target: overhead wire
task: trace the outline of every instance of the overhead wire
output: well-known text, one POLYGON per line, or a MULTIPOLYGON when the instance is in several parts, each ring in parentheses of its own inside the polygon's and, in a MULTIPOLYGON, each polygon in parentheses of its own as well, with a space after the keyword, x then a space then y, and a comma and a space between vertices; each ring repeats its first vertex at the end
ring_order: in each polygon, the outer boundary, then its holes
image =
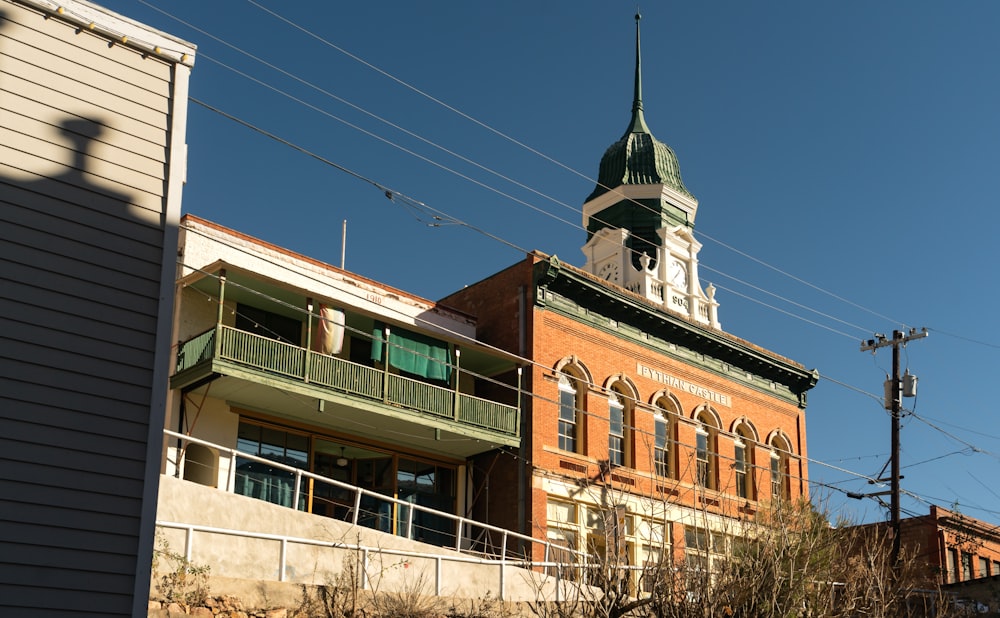
MULTIPOLYGON (((138 0, 151 8, 272 69, 388 125, 504 180, 579 213, 577 208, 493 170, 366 110, 330 92, 222 39, 143 0, 138 0)), ((551 218, 579 230, 586 231, 583 226, 576 224, 451 168, 443 165, 358 126, 235 68, 225 64, 209 56, 203 51, 200 56, 244 77, 382 142, 397 148, 419 159, 551 218)), ((248 0, 251 4, 355 60, 455 113, 540 156, 594 183, 592 178, 571 168, 474 118, 379 68, 350 53, 298 24, 255 2, 248 0)), ((857 307, 862 307, 788 273, 705 234, 708 239, 718 243, 726 248, 795 280, 857 307)), ((836 320, 866 332, 872 331, 832 317, 825 313, 765 291, 775 297, 828 318, 836 320)), ((617 193, 641 209, 653 210, 649 206, 621 194, 616 187, 604 187, 617 193)), ((786 311, 781 311, 785 314, 828 329, 835 333, 850 337, 844 333, 829 328, 786 311)), ((638 254, 638 250, 623 246, 625 250, 638 254)), ((745 285, 750 285, 734 277, 729 277, 745 285)), ((718 270, 707 268, 724 276, 728 276, 718 270)), ((747 299, 751 297, 741 294, 736 294, 747 299)))
MULTIPOLYGON (((397 195, 397 193, 378 182, 374 181, 363 176, 359 175, 352 171, 347 169, 340 166, 335 165, 335 167, 353 175, 369 183, 383 191, 387 192, 393 195, 397 195)), ((822 462, 818 460, 813 461, 819 465, 827 466, 839 471, 857 475, 860 478, 864 478, 867 480, 871 480, 870 478, 862 474, 854 472, 839 468, 835 466, 829 466, 826 462, 822 462)), ((240 120, 233 117, 233 119, 254 129, 254 130, 261 131, 263 134, 268 135, 268 133, 245 122, 240 120)), ((873 398, 880 399, 869 393, 864 393, 864 391, 859 391, 873 398)), ((211 108, 212 107, 208 105, 196 100, 198 104, 211 108)), ((534 362, 527 359, 522 359, 526 362, 534 362)), ((422 202, 417 202, 425 206, 422 202)), ((226 114, 227 117, 231 117, 230 115, 226 114)), ((284 143, 286 140, 280 140, 284 143)), ((324 160, 320 157, 317 157, 321 160, 324 160)), ((599 386, 597 385, 593 385, 594 387, 599 386)), ((296 149, 300 149, 297 146, 296 149)), ((310 151, 304 151, 307 153, 310 151)))
MULTIPOLYGON (((535 366, 545 371, 550 371, 551 367, 545 366, 532 359, 515 355, 441 326, 427 322, 424 326, 441 330, 456 338, 463 339, 485 348, 490 348, 505 355, 515 357, 526 366, 535 366)), ((858 479, 874 482, 873 477, 822 461, 804 456, 799 453, 790 453, 795 459, 830 469, 845 474, 852 475, 858 479)), ((251 292, 294 310, 302 312, 306 310, 251 288, 244 288, 251 292)), ((521 388, 520 394, 551 404, 557 405, 558 401, 535 392, 521 388)), ((736 439, 737 434, 720 427, 715 429, 718 435, 736 439)), ((181 266, 214 278, 215 275, 179 261, 181 266)), ((256 256, 273 266, 284 269, 290 268, 272 259, 256 256)), ((637 409, 647 407, 644 402, 622 395, 630 400, 630 404, 637 409)), ((319 283, 323 282, 312 275, 295 270, 296 274, 319 283)), ((365 300, 364 295, 348 290, 342 290, 344 294, 365 300)), ((601 385, 581 379, 588 389, 600 389, 601 385)), ((250 254, 249 250, 239 245, 227 244, 230 248, 250 254)), ((694 423, 692 419, 678 414, 677 421, 687 423, 694 423)), ((490 380, 503 387, 512 388, 510 385, 476 374, 478 377, 490 380)), ((584 415, 603 418, 595 412, 587 410, 580 410, 584 415)), ((185 225, 185 229, 190 233, 203 235, 199 230, 185 225)), ((629 429, 638 433, 646 433, 634 425, 628 425, 629 429)), ((684 446, 676 438, 671 438, 670 442, 677 447, 684 446)), ((848 493, 840 488, 831 486, 830 489, 848 493)), ((369 338, 369 334, 350 329, 369 338)), ((765 467, 755 464, 754 468, 761 469, 765 467)), ((806 483, 812 483, 814 479, 807 479, 806 483)), ((415 321, 425 321, 416 316, 415 321)), ((216 238, 211 238, 216 242, 223 242, 216 238)), ((823 485, 822 481, 814 481, 819 485, 823 485)), ((230 285, 244 286, 231 282, 230 285)), ((721 459, 726 460, 723 456, 717 454, 721 459)))
MULTIPOLYGON (((527 151, 589 182, 595 182, 606 190, 614 192, 639 207, 649 209, 649 207, 620 193, 617 188, 602 185, 589 175, 575 169, 472 116, 452 106, 381 68, 338 46, 321 36, 253 0, 245 0, 250 4, 333 49, 419 95, 527 151)), ((789 273, 717 239, 699 231, 699 235, 780 274, 840 301, 892 323, 907 326, 904 322, 890 318, 789 273)), ((557 199, 549 198, 561 204, 557 199)))
MULTIPOLYGON (((791 278, 803 284, 816 289, 822 292, 830 295, 836 299, 856 307, 857 308, 871 312, 871 310, 864 307, 860 305, 855 304, 848 300, 831 293, 808 282, 799 278, 798 278, 791 274, 776 268, 767 263, 757 259, 750 255, 740 251, 725 244, 707 235, 708 234, 698 233, 708 239, 721 245, 745 257, 761 264, 770 268, 783 275, 791 278)), ((849 337, 851 336, 847 334, 836 330, 826 326, 809 320, 804 320, 817 326, 819 326, 840 335, 849 337)), ((513 248, 515 248, 519 251, 527 253, 524 249, 518 247, 512 243, 505 241, 499 237, 491 236, 494 239, 504 243, 513 248)), ((825 317, 847 324, 855 328, 861 329, 862 327, 852 324, 845 322, 827 314, 820 312, 816 312, 825 317)), ((799 316, 772 306, 768 305, 765 303, 760 303, 767 307, 774 309, 791 316, 800 319, 804 319, 799 316)), ((355 173, 348 169, 341 166, 339 166, 332 162, 327 160, 323 161, 334 166, 341 170, 352 174, 357 176, 355 173)), ((489 235, 485 230, 481 230, 473 228, 466 223, 455 220, 449 221, 454 223, 468 226, 470 229, 474 229, 480 233, 489 235)), ((773 295, 785 302, 789 302, 797 305, 805 309, 812 311, 816 311, 816 310, 800 305, 782 297, 775 295, 773 295)), ((308 152, 303 149, 301 149, 294 145, 289 142, 283 142, 290 146, 305 153, 315 157, 316 155, 308 152)), ((490 128, 488 126, 475 120, 471 116, 467 116, 459 111, 449 107, 449 109, 453 109, 457 113, 459 113, 478 123, 486 128, 490 128)), ((747 296, 737 293, 732 290, 727 290, 728 292, 736 294, 744 298, 746 298, 755 302, 759 302, 747 296)), ((880 314, 872 312, 875 315, 881 318, 892 321, 895 323, 900 323, 880 314)), ((980 342, 972 340, 969 340, 985 345, 989 345, 992 347, 1000 347, 1000 346, 993 346, 984 342, 980 342)), ((525 147, 539 155, 544 157, 545 156, 541 154, 534 150, 529 147, 525 146, 525 147)), ((714 269, 708 268, 708 270, 712 270, 716 272, 725 276, 729 276, 719 271, 715 271, 714 269)), ((391 199, 393 195, 401 195, 403 194, 393 193, 391 195, 387 193, 387 194, 391 199)), ((733 279, 745 285, 750 285, 744 282, 734 278, 733 279)), ((854 389, 867 395, 872 396, 871 394, 867 393, 858 389, 854 389)), ((516 182, 509 179, 501 175, 500 177, 512 182, 516 182)), ((962 337, 957 335, 953 335, 949 333, 943 333, 952 336, 962 338, 962 337)), ((252 4, 259 6, 259 5, 251 0, 247 0, 252 4)), ((469 163, 476 164, 470 160, 463 158, 466 162, 471 162, 469 163)), ((388 74, 383 72, 386 76, 391 78, 396 79, 388 74)), ((843 386, 849 386, 841 382, 836 382, 843 386)), ((549 157, 545 157, 545 158, 550 160, 558 164, 555 160, 550 159, 549 157)), ((551 214, 543 210, 538 211, 548 214, 552 216, 551 214)), ((410 86, 404 82, 397 80, 408 87, 410 86)), ((515 140, 511 140, 520 145, 520 143, 515 140)), ((535 192, 543 196, 545 195, 539 192, 535 192)), ((204 105, 204 104, 199 101, 195 101, 198 103, 204 105)), ((401 202, 405 204, 408 203, 404 200, 401 202)), ((277 137, 272 134, 271 137, 275 138, 277 137)), ((578 228, 583 229, 579 226, 573 226, 578 228)), ((766 293, 771 294, 765 290, 762 290, 766 293)), ((432 100, 437 101, 437 99, 433 99, 433 97, 431 97, 432 100)), ((498 132, 499 136, 504 134, 498 132)), ((458 157, 462 158, 460 155, 454 155, 458 157)), ((518 185, 526 188, 528 188, 523 185, 518 185)), ((489 169, 484 167, 481 169, 489 169)), ((582 177, 587 177, 581 174, 582 177)), ((754 288, 760 290, 761 292, 760 288, 754 288)), ((828 377, 824 376, 825 378, 829 379, 828 377)), ((249 79, 255 79, 254 77, 249 79)), ((400 130, 406 130, 400 128, 400 130)), ((568 166, 567 169, 571 169, 568 166)), ((473 182, 476 182, 473 178, 473 182)), ((501 191, 501 195, 504 195, 501 191)), ((570 225, 574 225, 571 222, 570 225)), ((445 150, 449 153, 450 151, 445 150)), ((419 154, 415 156, 420 156, 419 154)), ((580 172, 575 172, 578 174, 580 172)), ((564 220, 564 222, 569 223, 564 220)), ((848 388, 853 388, 852 386, 848 388)), ((434 163, 429 161, 427 162, 434 163)), ((422 92, 417 90, 423 94, 422 92)), ((278 139, 280 140, 280 138, 276 138, 278 139)), ((378 71, 382 72, 381 70, 378 71)), ((530 188, 527 189, 531 190, 530 188)), ((372 136, 377 137, 378 136, 372 136)), ((376 67, 371 67, 374 68, 376 67)), ((410 134, 413 135, 415 134, 410 134)), ((506 137, 508 136, 503 136, 506 137)), ((455 153, 450 153, 453 154, 455 153)), ((753 287, 755 286, 750 286, 753 287)), ((940 332, 942 331, 937 331, 940 332)))
MULTIPOLYGON (((273 137, 290 146, 324 162, 328 162, 325 159, 314 154, 307 150, 297 146, 272 134, 250 124, 219 110, 217 110, 225 116, 267 136, 273 137)), ((391 198, 397 196, 403 196, 403 194, 394 191, 381 184, 359 174, 342 166, 329 162, 336 168, 369 183, 383 191, 388 196, 391 198)), ((856 475, 859 478, 871 479, 863 474, 841 469, 835 466, 831 466, 825 462, 817 460, 809 460, 813 463, 823 466, 830 467, 836 470, 856 475)), ((448 218, 446 219, 458 224, 467 225, 463 222, 445 215, 434 215, 435 217, 448 218)), ((407 197, 404 199, 406 199, 412 203, 418 204, 422 207, 431 208, 423 203, 407 197)), ((527 253, 524 249, 518 247, 499 238, 495 239, 503 242, 520 251, 527 253)), ((215 108, 195 99, 192 99, 198 104, 204 106, 209 109, 215 110, 215 108)), ((876 400, 881 400, 878 397, 860 390, 858 391, 876 400)), ((487 233, 482 230, 477 230, 481 233, 487 233)), ((474 227, 468 226, 472 229, 476 230, 474 227)))

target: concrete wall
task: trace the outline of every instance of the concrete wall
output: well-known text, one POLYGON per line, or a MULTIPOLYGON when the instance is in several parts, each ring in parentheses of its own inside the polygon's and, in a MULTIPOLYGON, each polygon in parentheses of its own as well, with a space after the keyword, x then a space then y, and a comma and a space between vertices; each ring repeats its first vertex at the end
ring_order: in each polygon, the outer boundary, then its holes
MULTIPOLYGON (((253 533, 311 539, 324 542, 369 547, 366 589, 374 591, 420 591, 456 598, 479 599, 489 592, 496 598, 501 592, 501 568, 499 563, 478 564, 465 561, 471 556, 338 521, 293 510, 169 477, 162 477, 160 484, 158 523, 171 522, 245 531, 253 533), (406 552, 419 555, 392 555, 374 550, 406 552), (439 580, 436 556, 441 558, 439 580)), ((266 581, 280 580, 281 541, 272 539, 253 539, 214 532, 194 532, 190 559, 197 565, 210 565, 213 576, 266 581)), ((286 547, 285 580, 296 584, 323 585, 332 583, 343 570, 347 561, 363 561, 363 554, 355 550, 310 545, 291 542, 286 547)), ((503 597, 508 600, 533 600, 539 597, 554 598, 553 583, 537 573, 506 565, 503 572, 503 597)), ((185 532, 158 524, 158 543, 161 550, 165 541, 173 552, 185 553, 185 532)))

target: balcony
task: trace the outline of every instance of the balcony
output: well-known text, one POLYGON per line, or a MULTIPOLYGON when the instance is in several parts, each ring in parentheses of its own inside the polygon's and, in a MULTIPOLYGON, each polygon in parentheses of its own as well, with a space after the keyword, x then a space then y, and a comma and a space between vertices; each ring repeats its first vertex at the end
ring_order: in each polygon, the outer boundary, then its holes
MULTIPOLYGON (((334 356, 324 354, 225 325, 218 325, 178 345, 176 371, 171 379, 171 387, 223 399, 232 405, 315 423, 337 426, 352 422, 358 427, 368 427, 370 436, 385 440, 387 434, 424 442, 412 445, 439 450, 442 454, 465 457, 499 445, 515 446, 519 444, 520 411, 518 407, 461 392, 460 388, 447 388, 334 356)), ((483 378, 456 365, 454 384, 465 384, 483 378)))

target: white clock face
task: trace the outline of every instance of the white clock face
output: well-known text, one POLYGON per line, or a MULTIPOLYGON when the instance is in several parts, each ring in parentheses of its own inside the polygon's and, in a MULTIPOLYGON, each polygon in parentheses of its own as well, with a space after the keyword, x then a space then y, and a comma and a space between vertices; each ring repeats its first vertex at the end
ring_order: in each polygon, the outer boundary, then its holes
POLYGON ((687 284, 687 269, 685 265, 678 260, 674 260, 671 264, 668 273, 669 282, 676 287, 685 288, 687 284))
POLYGON ((618 281, 619 273, 619 267, 617 263, 613 262, 607 262, 600 266, 598 272, 598 276, 609 281, 618 281))

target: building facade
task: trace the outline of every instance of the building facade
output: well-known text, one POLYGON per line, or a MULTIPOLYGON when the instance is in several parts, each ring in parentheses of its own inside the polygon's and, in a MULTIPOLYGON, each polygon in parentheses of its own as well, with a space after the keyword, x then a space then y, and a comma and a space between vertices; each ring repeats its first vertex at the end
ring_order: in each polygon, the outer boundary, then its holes
POLYGON ((1000 530, 997 526, 932 504, 927 515, 905 518, 900 521, 901 555, 916 561, 925 572, 929 582, 941 584, 955 584, 1000 575, 1000 530))
POLYGON ((476 344, 476 322, 472 316, 370 280, 187 214, 182 221, 174 325, 177 344, 166 427, 181 435, 169 445, 163 473, 311 513, 352 520, 381 531, 447 546, 455 545, 454 523, 406 506, 411 504, 460 517, 468 511, 468 458, 503 447, 516 448, 520 441, 517 357, 476 344), (367 491, 358 504, 339 487, 296 477, 292 470, 302 470, 367 491), (188 435, 212 444, 208 447, 183 441, 188 435), (397 500, 380 503, 374 493, 397 500), (240 455, 227 458, 226 448, 240 455))
POLYGON ((0 431, 3 500, 0 510, 0 615, 82 615, 125 616, 145 614, 148 596, 170 347, 170 320, 182 183, 185 175, 187 86, 195 51, 192 45, 83 1, 0 0, 0 270, 2 274, 0 320, 0 431))
MULTIPOLYGON (((202 486, 422 543, 488 556, 569 565, 568 577, 598 556, 631 566, 681 560, 708 570, 715 557, 729 553, 745 522, 773 504, 807 497, 806 392, 816 383, 816 372, 722 331, 713 287, 703 287, 698 275, 699 244, 692 234, 698 203, 681 181, 676 155, 652 136, 643 117, 637 23, 634 103, 628 129, 602 157, 597 187, 583 206, 585 264, 580 269, 541 252, 435 303, 189 215, 182 222, 174 323, 175 356, 171 375, 164 477, 170 488, 202 486)), ((161 496, 163 529, 222 525, 207 512, 180 514, 161 496)), ((299 581, 316 563, 313 555, 287 557, 282 549, 277 578, 299 581)), ((249 503, 236 501, 225 526, 274 533, 283 523, 262 531, 260 522, 238 519, 249 503)), ((205 550, 205 560, 220 560, 222 552, 205 550)))
POLYGON ((643 114, 638 20, 632 117, 622 138, 610 146, 601 160, 597 185, 582 207, 586 263, 580 269, 537 251, 522 262, 440 301, 477 316, 483 341, 531 360, 525 392, 523 438, 516 463, 505 459, 493 475, 503 475, 502 487, 517 487, 518 499, 479 505, 488 519, 547 540, 571 554, 607 555, 612 545, 617 548, 614 559, 634 566, 657 561, 667 555, 702 565, 729 551, 740 524, 776 502, 807 497, 806 394, 819 377, 799 364, 722 331, 713 287, 702 287, 698 274, 699 244, 692 233, 699 203, 683 184, 675 152, 651 135, 643 114))

